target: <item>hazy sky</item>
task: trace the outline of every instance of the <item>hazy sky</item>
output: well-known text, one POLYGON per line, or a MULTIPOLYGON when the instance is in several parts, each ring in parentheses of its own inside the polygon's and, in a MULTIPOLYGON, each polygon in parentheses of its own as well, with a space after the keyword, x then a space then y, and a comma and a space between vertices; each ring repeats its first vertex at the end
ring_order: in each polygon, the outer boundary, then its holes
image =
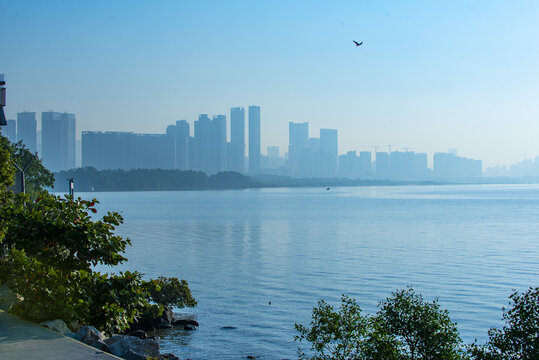
POLYGON ((95 1, 48 1, 0 0, 0 73, 6 73, 8 91, 6 114, 11 119, 20 111, 62 111, 76 113, 78 131, 101 130, 163 133, 167 125, 184 118, 192 124, 200 113, 229 115, 231 106, 261 105, 262 150, 273 144, 286 151, 288 140, 288 121, 309 122, 311 136, 318 136, 320 128, 338 128, 340 152, 368 150, 376 144, 386 150, 389 143, 397 150, 407 147, 419 152, 434 152, 457 148, 459 155, 483 159, 486 166, 513 163, 539 154, 539 1, 401 1, 95 1), (356 47, 351 40, 364 41, 364 46, 356 47))

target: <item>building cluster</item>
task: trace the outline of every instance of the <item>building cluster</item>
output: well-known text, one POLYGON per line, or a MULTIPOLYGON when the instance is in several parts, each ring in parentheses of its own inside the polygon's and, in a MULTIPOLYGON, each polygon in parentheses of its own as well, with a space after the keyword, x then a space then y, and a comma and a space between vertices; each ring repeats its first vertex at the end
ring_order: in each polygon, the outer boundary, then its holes
POLYGON ((485 171, 485 176, 490 177, 539 177, 539 157, 535 157, 534 159, 525 159, 515 164, 508 166, 502 166, 488 167, 485 171))
POLYGON ((12 142, 17 142, 22 141, 29 150, 33 153, 38 152, 43 162, 44 166, 53 171, 57 171, 71 169, 76 166, 76 118, 74 114, 49 111, 41 113, 41 130, 38 134, 37 127, 37 120, 35 112, 21 112, 17 114, 17 120, 7 120, 7 125, 1 128, 2 133, 12 142))
MULTIPOLYGON (((230 110, 230 137, 227 141, 227 117, 223 115, 210 116, 201 113, 191 129, 189 121, 180 120, 166 128, 166 134, 142 134, 124 132, 83 131, 81 142, 81 166, 99 169, 170 169, 202 171, 210 175, 223 171, 236 171, 242 173, 283 175, 302 178, 329 178, 411 180, 446 179, 471 179, 482 177, 482 161, 457 156, 455 151, 433 154, 431 170, 428 163, 428 154, 409 151, 366 151, 338 154, 338 133, 336 129, 319 129, 319 137, 309 137, 309 124, 290 122, 288 151, 281 156, 278 146, 268 146, 266 156, 261 153, 261 119, 259 106, 249 106, 247 110, 242 107, 235 107, 230 110)), ((32 112, 18 113, 17 120, 8 120, 8 125, 2 128, 2 132, 12 141, 22 141, 33 152, 39 151, 45 166, 54 171, 74 168, 76 160, 75 115, 50 111, 41 113, 41 131, 38 137, 36 115, 32 112)))
POLYGON ((212 174, 223 171, 247 172, 255 174, 260 172, 262 160, 260 140, 260 106, 248 106, 248 162, 245 157, 246 143, 245 109, 241 107, 232 108, 230 114, 230 142, 227 142, 227 121, 225 115, 216 115, 210 118, 207 114, 201 114, 194 124, 193 137, 191 133, 190 124, 185 120, 181 120, 167 127, 165 134, 137 134, 130 132, 102 132, 86 131, 82 132, 82 167, 90 166, 99 169, 127 169, 137 168, 148 169, 152 168, 190 170, 197 170, 212 174))
POLYGON ((428 157, 427 153, 417 153, 410 151, 374 152, 375 158, 371 159, 372 153, 368 151, 361 151, 358 157, 356 151, 352 151, 344 155, 339 155, 339 176, 345 178, 389 179, 392 180, 417 180, 440 179, 465 179, 480 178, 482 175, 482 161, 478 160, 470 159, 458 156, 454 153, 435 153, 433 157, 433 169, 428 168, 428 157))

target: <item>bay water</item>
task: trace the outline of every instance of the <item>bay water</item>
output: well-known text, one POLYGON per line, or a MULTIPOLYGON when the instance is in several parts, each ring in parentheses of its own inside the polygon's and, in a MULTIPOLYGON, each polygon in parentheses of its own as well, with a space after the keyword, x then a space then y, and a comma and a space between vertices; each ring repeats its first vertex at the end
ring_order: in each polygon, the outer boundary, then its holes
POLYGON ((244 359, 252 355, 259 359, 296 359, 297 346, 308 347, 294 342, 294 323, 309 324, 313 306, 321 299, 338 306, 341 294, 353 296, 367 314, 376 312, 378 303, 397 289, 411 286, 428 300, 438 297, 443 308, 448 309, 466 343, 486 341, 488 328, 501 326, 502 307, 508 305, 508 297, 514 289, 522 291, 539 285, 539 185, 449 185, 445 186, 403 186, 320 188, 287 188, 210 191, 87 193, 76 194, 87 199, 99 199, 98 216, 114 209, 123 215, 126 222, 117 229, 117 233, 130 238, 133 244, 125 253, 129 260, 114 271, 137 270, 149 277, 168 276, 187 280, 199 306, 192 309, 175 309, 201 323, 196 331, 168 330, 160 332, 162 352, 171 352, 183 359, 244 359))

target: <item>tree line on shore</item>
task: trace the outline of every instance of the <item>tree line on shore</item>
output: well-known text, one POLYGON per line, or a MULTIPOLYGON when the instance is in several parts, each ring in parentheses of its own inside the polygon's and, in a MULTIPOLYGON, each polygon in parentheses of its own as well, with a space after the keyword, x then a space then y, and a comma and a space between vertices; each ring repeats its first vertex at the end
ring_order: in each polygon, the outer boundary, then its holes
POLYGON ((113 170, 97 170, 92 167, 86 167, 56 172, 53 190, 57 192, 68 192, 68 179, 74 179, 76 191, 80 192, 123 191, 171 191, 194 190, 229 189, 243 189, 269 187, 317 187, 338 186, 358 186, 420 184, 435 184, 431 182, 421 182, 357 179, 335 178, 293 178, 286 176, 261 175, 249 176, 233 171, 220 172, 209 176, 201 171, 188 170, 140 169, 123 170, 119 169, 113 170))
POLYGON ((54 191, 67 192, 69 179, 73 178, 78 192, 123 191, 164 191, 187 190, 226 189, 239 189, 259 187, 251 178, 236 172, 222 172, 209 176, 200 171, 189 171, 154 169, 110 170, 97 170, 91 167, 84 167, 55 173, 54 191))

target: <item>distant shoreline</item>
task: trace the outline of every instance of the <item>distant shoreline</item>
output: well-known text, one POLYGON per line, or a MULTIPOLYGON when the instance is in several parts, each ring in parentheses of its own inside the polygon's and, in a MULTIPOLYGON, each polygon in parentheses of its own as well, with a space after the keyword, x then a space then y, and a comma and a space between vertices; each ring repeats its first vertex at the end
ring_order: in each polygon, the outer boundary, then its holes
POLYGON ((222 172, 209 176, 200 171, 188 171, 153 169, 115 170, 97 170, 93 168, 79 168, 55 173, 55 185, 52 191, 61 192, 68 192, 68 179, 73 178, 76 191, 81 192, 116 192, 139 191, 183 191, 259 189, 264 188, 332 187, 359 186, 394 186, 413 185, 420 186, 490 184, 522 184, 539 183, 539 178, 495 178, 467 179, 459 181, 416 180, 412 181, 334 178, 293 178, 284 176, 264 175, 250 177, 236 172, 222 172))

